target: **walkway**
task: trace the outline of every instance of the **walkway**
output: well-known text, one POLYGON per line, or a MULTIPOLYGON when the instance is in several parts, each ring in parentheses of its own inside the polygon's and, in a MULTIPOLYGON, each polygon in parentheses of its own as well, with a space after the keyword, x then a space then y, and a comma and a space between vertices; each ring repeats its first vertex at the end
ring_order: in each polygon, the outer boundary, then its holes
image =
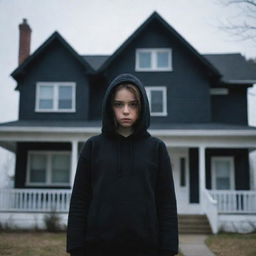
POLYGON ((193 234, 191 235, 181 235, 179 236, 180 242, 180 249, 181 253, 185 256, 215 256, 215 254, 213 254, 205 244, 204 242, 207 237, 207 235, 201 235, 193 234))

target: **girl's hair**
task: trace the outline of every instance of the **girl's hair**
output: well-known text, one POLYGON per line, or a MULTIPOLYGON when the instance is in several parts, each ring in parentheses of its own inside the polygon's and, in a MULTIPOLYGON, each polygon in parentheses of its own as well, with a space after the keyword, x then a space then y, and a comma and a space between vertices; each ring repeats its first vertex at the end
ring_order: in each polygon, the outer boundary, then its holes
MULTIPOLYGON (((112 108, 114 101, 115 96, 118 90, 125 88, 126 89, 130 91, 134 95, 136 100, 137 100, 138 108, 138 117, 137 121, 140 117, 141 111, 141 97, 139 89, 134 85, 130 83, 122 83, 117 86, 116 86, 112 92, 111 97, 111 108, 112 108)), ((116 120, 114 115, 113 110, 112 110, 114 122, 116 128, 118 128, 118 124, 116 120)), ((136 122, 135 123, 136 125, 136 122)))

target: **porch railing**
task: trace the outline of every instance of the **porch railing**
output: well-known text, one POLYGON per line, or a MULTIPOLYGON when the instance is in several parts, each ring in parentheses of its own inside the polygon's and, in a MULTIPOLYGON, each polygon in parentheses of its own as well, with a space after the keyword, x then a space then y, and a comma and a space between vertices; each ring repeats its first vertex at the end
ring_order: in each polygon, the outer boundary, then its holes
POLYGON ((209 190, 205 189, 203 195, 203 203, 204 211, 209 221, 211 228, 211 229, 214 234, 218 233, 218 216, 217 201, 214 199, 213 198, 209 192, 209 190))
POLYGON ((209 190, 209 191, 211 195, 217 202, 218 212, 221 213, 232 213, 251 214, 255 214, 256 212, 256 191, 238 190, 227 191, 225 190, 209 190))
POLYGON ((28 212, 49 212, 53 211, 58 212, 69 212, 69 206, 71 195, 71 190, 47 189, 0 189, 0 211, 28 212))

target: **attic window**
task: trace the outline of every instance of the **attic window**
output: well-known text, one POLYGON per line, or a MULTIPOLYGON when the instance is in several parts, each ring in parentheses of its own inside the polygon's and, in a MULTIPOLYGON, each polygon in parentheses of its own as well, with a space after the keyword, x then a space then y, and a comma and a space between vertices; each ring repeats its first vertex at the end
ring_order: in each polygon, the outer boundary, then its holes
POLYGON ((136 52, 136 57, 135 70, 138 71, 172 71, 172 58, 171 53, 172 53, 170 48, 144 48, 142 49, 137 49, 136 52))
POLYGON ((164 86, 152 86, 148 87, 145 87, 147 95, 149 101, 150 111, 151 116, 167 116, 167 108, 166 87, 164 86))
POLYGON ((39 112, 75 112, 75 83, 71 82, 38 82, 36 88, 36 111, 39 112))

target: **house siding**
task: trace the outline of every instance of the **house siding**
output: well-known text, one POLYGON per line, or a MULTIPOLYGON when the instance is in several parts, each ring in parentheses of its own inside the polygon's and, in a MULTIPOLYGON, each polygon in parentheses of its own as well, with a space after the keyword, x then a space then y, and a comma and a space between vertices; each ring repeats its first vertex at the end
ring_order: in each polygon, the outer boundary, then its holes
POLYGON ((108 84, 106 80, 102 75, 97 75, 99 76, 93 76, 90 80, 90 101, 91 103, 89 113, 89 120, 101 120, 102 118, 102 104, 105 92, 108 84))
POLYGON ((234 174, 235 182, 235 189, 238 190, 249 190, 250 188, 250 181, 249 160, 249 153, 248 149, 225 149, 217 148, 215 149, 206 149, 206 188, 208 189, 212 189, 211 182, 211 158, 217 156, 233 156, 234 158, 234 164, 235 170, 234 174))
POLYGON ((212 121, 215 122, 223 123, 238 124, 243 124, 247 125, 248 123, 247 106, 247 88, 229 88, 229 94, 227 95, 213 95, 211 96, 212 106, 212 121))
MULTIPOLYGON (((25 183, 26 179, 27 165, 28 155, 28 151, 33 150, 57 151, 71 151, 71 144, 69 143, 36 143, 38 142, 26 143, 27 142, 22 143, 18 142, 20 143, 17 143, 16 164, 15 169, 15 178, 14 185, 15 183, 15 188, 24 188, 26 187, 25 183)), ((58 186, 57 188, 61 189, 62 188, 70 188, 70 186, 64 186, 62 187, 58 186)), ((55 187, 44 186, 43 188, 55 188, 55 187)), ((29 186, 29 188, 37 188, 39 187, 33 186, 29 186)))
POLYGON ((38 56, 33 61, 33 65, 31 64, 28 68, 23 80, 19 82, 18 86, 20 93, 19 120, 23 120, 68 120, 88 120, 89 110, 89 83, 88 78, 83 67, 59 41, 54 41, 38 56), (36 84, 38 81, 49 82, 76 82, 76 113, 49 113, 35 112, 36 90, 36 84))

